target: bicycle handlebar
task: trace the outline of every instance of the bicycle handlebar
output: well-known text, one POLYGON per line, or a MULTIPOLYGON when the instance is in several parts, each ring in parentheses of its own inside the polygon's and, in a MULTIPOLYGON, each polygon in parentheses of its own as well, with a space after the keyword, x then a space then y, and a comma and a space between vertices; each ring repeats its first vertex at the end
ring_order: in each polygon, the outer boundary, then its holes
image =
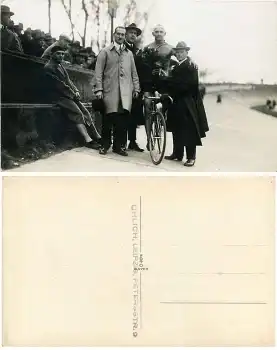
POLYGON ((158 97, 154 97, 150 96, 151 97, 145 96, 144 97, 144 98, 154 100, 152 101, 156 100, 160 100, 162 98, 158 97))
MULTIPOLYGON (((161 97, 153 97, 155 96, 151 97, 153 96, 147 97, 149 96, 144 96, 144 98, 149 99, 153 101, 161 101, 161 97)), ((171 96, 167 95, 166 97, 170 100, 171 103, 173 103, 173 100, 171 96)))

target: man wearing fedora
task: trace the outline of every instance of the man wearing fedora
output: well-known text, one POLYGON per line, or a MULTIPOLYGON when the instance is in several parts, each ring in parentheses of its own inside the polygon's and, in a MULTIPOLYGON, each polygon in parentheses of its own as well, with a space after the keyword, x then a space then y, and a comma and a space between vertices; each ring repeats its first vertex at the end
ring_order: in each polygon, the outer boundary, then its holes
POLYGON ((11 19, 10 19, 14 14, 15 13, 11 12, 9 7, 4 5, 1 5, 1 49, 3 50, 7 50, 17 52, 23 52, 22 46, 19 38, 18 35, 9 29, 8 29, 11 19))
POLYGON ((81 45, 79 41, 73 41, 69 46, 65 53, 64 57, 64 61, 69 62, 71 64, 75 64, 76 62, 76 56, 80 50, 81 49, 81 45))
MULTIPOLYGON (((137 99, 133 99, 132 107, 131 112, 131 116, 129 119, 128 132, 128 136, 129 144, 128 149, 139 152, 145 151, 141 148, 140 148, 136 141, 137 125, 144 125, 143 106, 142 95, 141 92, 137 99)), ((137 27, 135 23, 133 23, 126 27, 126 34, 125 45, 133 54, 140 83, 141 86, 141 80, 140 78, 142 71, 140 56, 141 50, 136 46, 137 39, 142 33, 141 29, 137 27)))
POLYGON ((206 133, 209 129, 203 102, 199 91, 198 68, 192 61, 188 55, 190 49, 185 42, 179 42, 174 49, 177 58, 179 62, 174 68, 172 72, 172 76, 169 82, 169 86, 170 94, 173 99, 173 103, 170 107, 168 113, 168 131, 172 131, 173 137, 173 153, 165 158, 171 160, 183 161, 185 147, 187 161, 183 165, 190 167, 195 164, 196 156, 196 146, 202 146, 201 138, 205 137, 206 133))

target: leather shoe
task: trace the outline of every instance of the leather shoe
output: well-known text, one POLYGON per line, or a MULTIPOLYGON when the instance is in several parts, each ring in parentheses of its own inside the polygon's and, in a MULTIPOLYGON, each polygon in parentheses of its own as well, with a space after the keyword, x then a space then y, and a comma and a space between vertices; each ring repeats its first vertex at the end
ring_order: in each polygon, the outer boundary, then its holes
POLYGON ((140 148, 136 142, 130 142, 128 148, 130 150, 136 151, 139 152, 144 152, 144 149, 140 148))
POLYGON ((173 160, 182 161, 182 158, 181 157, 177 157, 174 153, 169 156, 165 156, 165 159, 169 160, 173 160))
POLYGON ((116 149, 114 149, 113 152, 119 155, 124 156, 128 156, 128 154, 124 148, 122 148, 118 150, 116 149))
POLYGON ((85 147, 97 150, 99 149, 100 145, 94 141, 89 141, 91 142, 86 142, 85 145, 85 147))
POLYGON ((190 167, 194 166, 195 162, 195 160, 193 159, 188 159, 184 164, 184 166, 190 167))
POLYGON ((100 147, 99 150, 99 154, 104 155, 108 154, 107 153, 107 149, 103 147, 100 147))

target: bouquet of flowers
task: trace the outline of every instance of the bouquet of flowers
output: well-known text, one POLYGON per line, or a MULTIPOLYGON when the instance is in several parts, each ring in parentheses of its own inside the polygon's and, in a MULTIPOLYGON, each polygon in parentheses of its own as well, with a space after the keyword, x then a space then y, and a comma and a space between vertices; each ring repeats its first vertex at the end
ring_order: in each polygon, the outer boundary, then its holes
POLYGON ((152 75, 160 77, 168 77, 170 74, 171 63, 171 59, 172 53, 170 53, 166 56, 160 56, 158 50, 154 48, 151 48, 147 47, 141 52, 141 56, 144 63, 147 66, 151 69, 152 75))

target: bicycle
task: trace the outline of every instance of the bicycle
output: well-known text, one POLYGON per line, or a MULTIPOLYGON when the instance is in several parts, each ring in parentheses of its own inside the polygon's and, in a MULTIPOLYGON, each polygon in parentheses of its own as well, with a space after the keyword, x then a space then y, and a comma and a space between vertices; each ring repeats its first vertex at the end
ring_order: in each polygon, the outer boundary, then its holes
MULTIPOLYGON (((162 102, 161 97, 144 97, 144 98, 151 100, 151 109, 146 121, 147 144, 150 152, 150 156, 152 161, 154 165, 159 165, 162 161, 164 157, 166 146, 166 119, 163 113, 157 110, 157 103, 162 102)), ((172 98, 169 96, 167 96, 171 103, 173 102, 172 98)))

